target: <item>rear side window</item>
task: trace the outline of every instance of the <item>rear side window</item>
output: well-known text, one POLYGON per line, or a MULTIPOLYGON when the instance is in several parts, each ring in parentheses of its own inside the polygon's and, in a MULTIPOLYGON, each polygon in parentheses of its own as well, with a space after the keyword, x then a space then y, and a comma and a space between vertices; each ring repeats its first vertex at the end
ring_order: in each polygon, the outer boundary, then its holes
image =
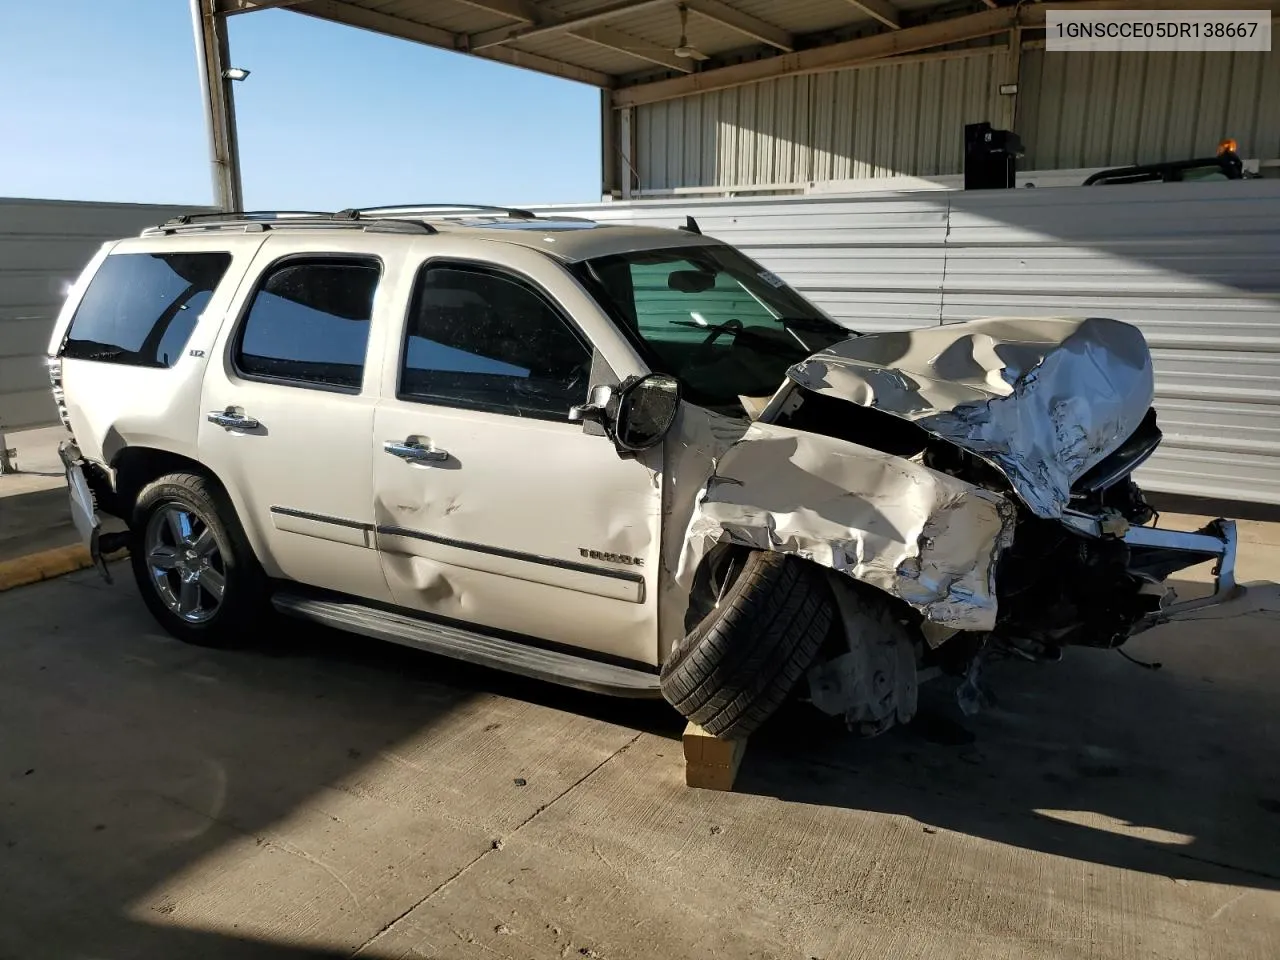
POLYGON ((239 374, 249 378, 359 393, 363 374, 373 302, 381 272, 380 263, 372 258, 336 258, 292 259, 269 268, 252 300, 237 338, 234 361, 239 374))
POLYGON ((200 315, 229 266, 232 257, 228 252, 169 253, 165 254, 131 253, 108 255, 92 279, 72 319, 61 353, 66 358, 152 367, 171 367, 182 353, 200 315))

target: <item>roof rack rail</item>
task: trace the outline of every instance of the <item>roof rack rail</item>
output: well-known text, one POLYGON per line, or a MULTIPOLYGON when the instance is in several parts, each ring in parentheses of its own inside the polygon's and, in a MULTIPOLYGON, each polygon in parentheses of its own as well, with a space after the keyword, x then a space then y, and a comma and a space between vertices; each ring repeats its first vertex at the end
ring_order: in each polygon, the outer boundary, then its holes
POLYGON ((523 209, 499 206, 458 203, 415 203, 361 208, 357 208, 355 212, 365 215, 392 216, 404 216, 416 214, 433 213, 440 215, 444 212, 453 211, 460 215, 471 213, 480 213, 501 214, 511 218, 526 219, 538 219, 537 215, 530 211, 523 209))
POLYGON ((234 219, 239 220, 275 220, 313 218, 318 219, 331 216, 329 212, 316 211, 282 210, 280 211, 248 211, 238 212, 216 211, 201 213, 184 214, 172 218, 165 224, 190 225, 212 221, 216 222, 234 219))
POLYGON ((408 231, 432 234, 440 232, 426 221, 401 218, 366 216, 355 210, 346 210, 335 213, 308 211, 275 211, 221 212, 179 215, 160 225, 143 229, 141 236, 153 236, 192 231, 216 230, 262 231, 283 228, 353 228, 377 231, 408 231))

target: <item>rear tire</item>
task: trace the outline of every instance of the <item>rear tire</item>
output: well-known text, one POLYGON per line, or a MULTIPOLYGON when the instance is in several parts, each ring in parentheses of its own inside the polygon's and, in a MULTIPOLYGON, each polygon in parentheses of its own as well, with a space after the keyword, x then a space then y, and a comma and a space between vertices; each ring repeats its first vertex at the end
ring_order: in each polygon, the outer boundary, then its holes
POLYGON ((835 601, 821 572, 802 560, 773 552, 751 551, 737 562, 741 573, 723 589, 718 603, 673 650, 661 671, 662 695, 684 716, 713 735, 728 739, 743 738, 758 729, 781 705, 814 660, 832 628, 835 601))
POLYGON ((162 627, 179 640, 200 646, 227 647, 242 643, 265 608, 266 580, 227 495, 211 478, 195 474, 177 473, 161 477, 143 488, 135 501, 130 532, 131 567, 145 604, 162 627))

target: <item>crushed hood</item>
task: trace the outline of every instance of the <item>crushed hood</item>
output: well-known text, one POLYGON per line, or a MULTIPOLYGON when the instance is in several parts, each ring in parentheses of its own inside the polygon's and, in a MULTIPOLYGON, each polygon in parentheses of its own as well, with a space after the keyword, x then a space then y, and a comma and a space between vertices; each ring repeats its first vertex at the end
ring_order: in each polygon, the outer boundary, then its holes
POLYGON ((1057 518, 1069 502, 1071 485, 1112 452, 1137 429, 1153 403, 1154 383, 1150 353, 1142 333, 1132 325, 1109 319, 986 319, 903 332, 865 335, 833 346, 792 367, 787 376, 800 387, 896 415, 981 457, 1003 473, 1020 499, 1039 517, 1057 518))

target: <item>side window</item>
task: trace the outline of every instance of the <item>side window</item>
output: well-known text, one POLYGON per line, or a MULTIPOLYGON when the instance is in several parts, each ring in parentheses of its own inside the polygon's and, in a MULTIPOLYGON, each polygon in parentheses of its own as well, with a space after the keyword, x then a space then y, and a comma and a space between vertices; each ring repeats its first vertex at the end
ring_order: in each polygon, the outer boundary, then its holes
POLYGON ((261 280, 237 336, 233 358, 238 373, 249 378, 281 381, 294 384, 358 392, 361 387, 373 302, 381 272, 380 264, 374 259, 326 257, 287 260, 270 267, 261 280))
POLYGON ((171 367, 182 353, 198 319, 232 260, 228 252, 158 254, 140 253, 108 255, 92 279, 72 320, 60 355, 68 358, 151 367, 171 367))
POLYGON ((400 398, 553 420, 565 420, 570 407, 585 400, 593 352, 544 296, 530 285, 505 274, 476 266, 428 264, 418 274, 408 319, 399 388, 400 398))

